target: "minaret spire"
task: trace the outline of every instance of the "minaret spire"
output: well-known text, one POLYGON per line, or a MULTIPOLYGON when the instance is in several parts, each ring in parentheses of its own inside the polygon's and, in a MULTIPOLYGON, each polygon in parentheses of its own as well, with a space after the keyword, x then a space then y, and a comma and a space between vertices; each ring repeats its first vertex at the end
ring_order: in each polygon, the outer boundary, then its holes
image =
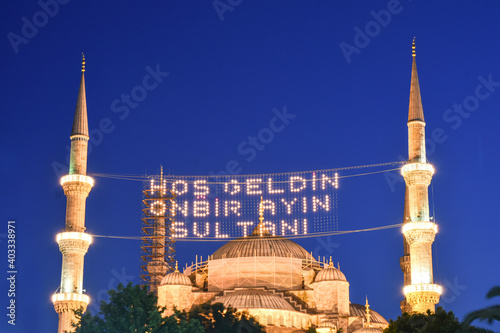
POLYGON ((428 310, 433 312, 441 294, 443 288, 433 282, 432 246, 437 230, 437 225, 430 219, 429 212, 428 187, 431 182, 434 171, 433 165, 427 163, 425 145, 425 124, 416 64, 415 42, 413 39, 412 50, 412 67, 408 124, 408 147, 409 153, 408 162, 401 169, 406 185, 404 217, 403 225, 404 243, 404 255, 400 260, 401 267, 404 273, 404 288, 405 300, 401 302, 401 312, 415 312, 424 313, 428 310))
POLYGON ((85 79, 84 75, 85 71, 85 57, 82 52, 82 67, 81 72, 82 72, 80 85, 75 112, 74 120, 72 129, 71 136, 80 135, 89 137, 87 111, 86 97, 85 86, 85 79))
POLYGON ((52 300, 56 311, 59 315, 58 333, 73 332, 72 322, 76 319, 73 310, 81 309, 85 311, 90 301, 89 297, 83 293, 83 275, 84 257, 93 238, 85 232, 85 213, 86 199, 95 181, 86 175, 88 146, 88 130, 84 75, 85 67, 85 59, 83 55, 81 80, 71 137, 70 166, 68 175, 62 177, 60 182, 67 198, 65 228, 56 237, 62 256, 61 283, 57 292, 53 295, 52 300))
POLYGON ((420 121, 424 122, 424 117, 421 96, 418 76, 416 62, 415 39, 414 37, 412 45, 412 56, 413 60, 412 65, 411 86, 410 91, 410 100, 409 107, 408 122, 413 121, 420 121))

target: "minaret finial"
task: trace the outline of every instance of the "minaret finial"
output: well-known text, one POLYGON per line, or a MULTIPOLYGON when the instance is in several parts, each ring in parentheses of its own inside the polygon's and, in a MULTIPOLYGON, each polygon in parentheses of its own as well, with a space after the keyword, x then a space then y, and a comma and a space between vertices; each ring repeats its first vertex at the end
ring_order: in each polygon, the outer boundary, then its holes
POLYGON ((261 200, 259 206, 259 236, 262 237, 264 233, 263 228, 263 224, 264 218, 263 214, 264 214, 263 200, 263 196, 261 196, 261 200))
POLYGON ((371 323, 370 319, 371 317, 368 301, 367 294, 366 296, 366 302, 365 306, 366 310, 366 326, 369 327, 370 327, 371 323))
POLYGON ((176 261, 175 264, 175 272, 179 272, 178 267, 178 261, 176 261))
POLYGON ((329 267, 334 267, 333 264, 332 256, 330 256, 329 261, 329 267))
POLYGON ((83 74, 85 71, 85 56, 83 52, 82 53, 82 68, 81 70, 83 74))
POLYGON ((416 55, 415 39, 415 37, 413 38, 412 47, 412 56, 415 57, 416 55))

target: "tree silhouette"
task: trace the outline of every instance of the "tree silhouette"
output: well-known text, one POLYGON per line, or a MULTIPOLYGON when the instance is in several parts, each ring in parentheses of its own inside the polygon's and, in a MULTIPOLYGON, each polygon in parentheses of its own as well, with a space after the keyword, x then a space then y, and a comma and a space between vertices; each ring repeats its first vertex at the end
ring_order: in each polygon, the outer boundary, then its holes
POLYGON ((129 332, 146 333, 200 333, 204 332, 203 328, 198 320, 191 320, 184 314, 178 311, 173 315, 169 317, 162 317, 162 314, 165 309, 157 306, 157 297, 153 294, 148 292, 145 286, 133 285, 130 283, 125 287, 120 283, 116 290, 110 290, 108 293, 110 298, 108 303, 101 301, 100 308, 100 312, 96 315, 91 315, 89 311, 83 314, 81 310, 75 311, 78 322, 72 325, 75 327, 75 333, 125 333, 129 332))
MULTIPOLYGON (((470 312, 465 318, 463 322, 463 326, 469 326, 474 320, 487 321, 491 325, 495 321, 500 322, 500 305, 495 305, 470 312)), ((500 296, 500 286, 494 286, 487 294, 485 298, 490 299, 497 296, 500 296)))
POLYGON ((391 320, 389 326, 384 331, 384 333, 459 333, 493 333, 492 331, 471 326, 465 327, 461 324, 452 311, 447 312, 441 307, 437 307, 435 313, 433 313, 428 310, 426 314, 418 313, 408 314, 410 313, 404 313, 400 316, 395 321, 391 320))

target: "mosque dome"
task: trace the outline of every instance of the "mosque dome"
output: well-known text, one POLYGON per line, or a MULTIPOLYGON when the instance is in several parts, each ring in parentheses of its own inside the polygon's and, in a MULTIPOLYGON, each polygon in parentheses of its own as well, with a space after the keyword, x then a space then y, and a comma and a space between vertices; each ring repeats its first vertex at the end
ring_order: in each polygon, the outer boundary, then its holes
POLYGON ((340 270, 340 269, 334 267, 332 262, 330 258, 330 263, 328 267, 325 268, 318 273, 315 278, 315 282, 330 281, 347 281, 346 277, 345 276, 340 270))
POLYGON ((223 303, 225 307, 231 306, 238 309, 248 309, 252 308, 267 309, 274 309, 290 311, 295 311, 293 307, 289 303, 279 296, 263 290, 249 289, 245 289, 230 293, 216 299, 215 301, 218 302, 223 303))
MULTIPOLYGON (((350 316, 363 318, 363 320, 367 320, 366 313, 366 309, 364 305, 354 303, 350 303, 349 306, 349 310, 350 316)), ((382 324, 387 325, 389 324, 379 313, 375 311, 370 309, 370 319, 371 323, 382 324)))
POLYGON ((179 271, 176 262, 176 267, 175 271, 168 274, 164 277, 163 278, 160 284, 161 285, 181 285, 192 286, 191 279, 190 281, 189 277, 179 271))
POLYGON ((261 256, 268 257, 290 257, 298 259, 309 260, 316 262, 312 255, 306 251, 303 247, 292 241, 284 237, 272 235, 262 223, 259 223, 250 235, 233 240, 225 244, 213 253, 212 259, 215 260, 219 259, 245 257, 257 257, 261 256))

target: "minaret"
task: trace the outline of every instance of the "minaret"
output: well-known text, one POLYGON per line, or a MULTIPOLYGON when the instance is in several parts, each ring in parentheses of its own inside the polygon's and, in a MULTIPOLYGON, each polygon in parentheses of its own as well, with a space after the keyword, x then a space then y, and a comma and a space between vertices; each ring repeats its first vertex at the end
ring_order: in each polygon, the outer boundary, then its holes
POLYGON ((434 171, 433 165, 427 163, 425 147, 425 124, 419 84, 415 56, 415 43, 413 39, 412 52, 413 59, 412 68, 408 123, 408 135, 409 157, 408 161, 401 169, 406 185, 405 206, 405 217, 402 230, 405 238, 405 252, 400 261, 405 275, 405 284, 403 291, 406 299, 402 303, 402 311, 424 313, 428 310, 434 311, 442 291, 442 287, 433 283, 432 246, 438 227, 430 218, 429 213, 428 190, 434 171))
POLYGON ((81 80, 72 130, 70 138, 71 144, 69 174, 62 177, 60 182, 67 198, 65 226, 64 231, 55 236, 62 255, 62 262, 61 283, 59 288, 52 298, 55 310, 59 315, 58 333, 70 332, 74 331, 71 324, 75 319, 73 310, 81 308, 85 311, 91 299, 83 293, 83 271, 84 257, 93 238, 85 232, 85 213, 86 199, 94 183, 93 179, 86 175, 88 142, 89 138, 84 74, 85 70, 85 59, 83 55, 82 62, 82 70, 81 80))

